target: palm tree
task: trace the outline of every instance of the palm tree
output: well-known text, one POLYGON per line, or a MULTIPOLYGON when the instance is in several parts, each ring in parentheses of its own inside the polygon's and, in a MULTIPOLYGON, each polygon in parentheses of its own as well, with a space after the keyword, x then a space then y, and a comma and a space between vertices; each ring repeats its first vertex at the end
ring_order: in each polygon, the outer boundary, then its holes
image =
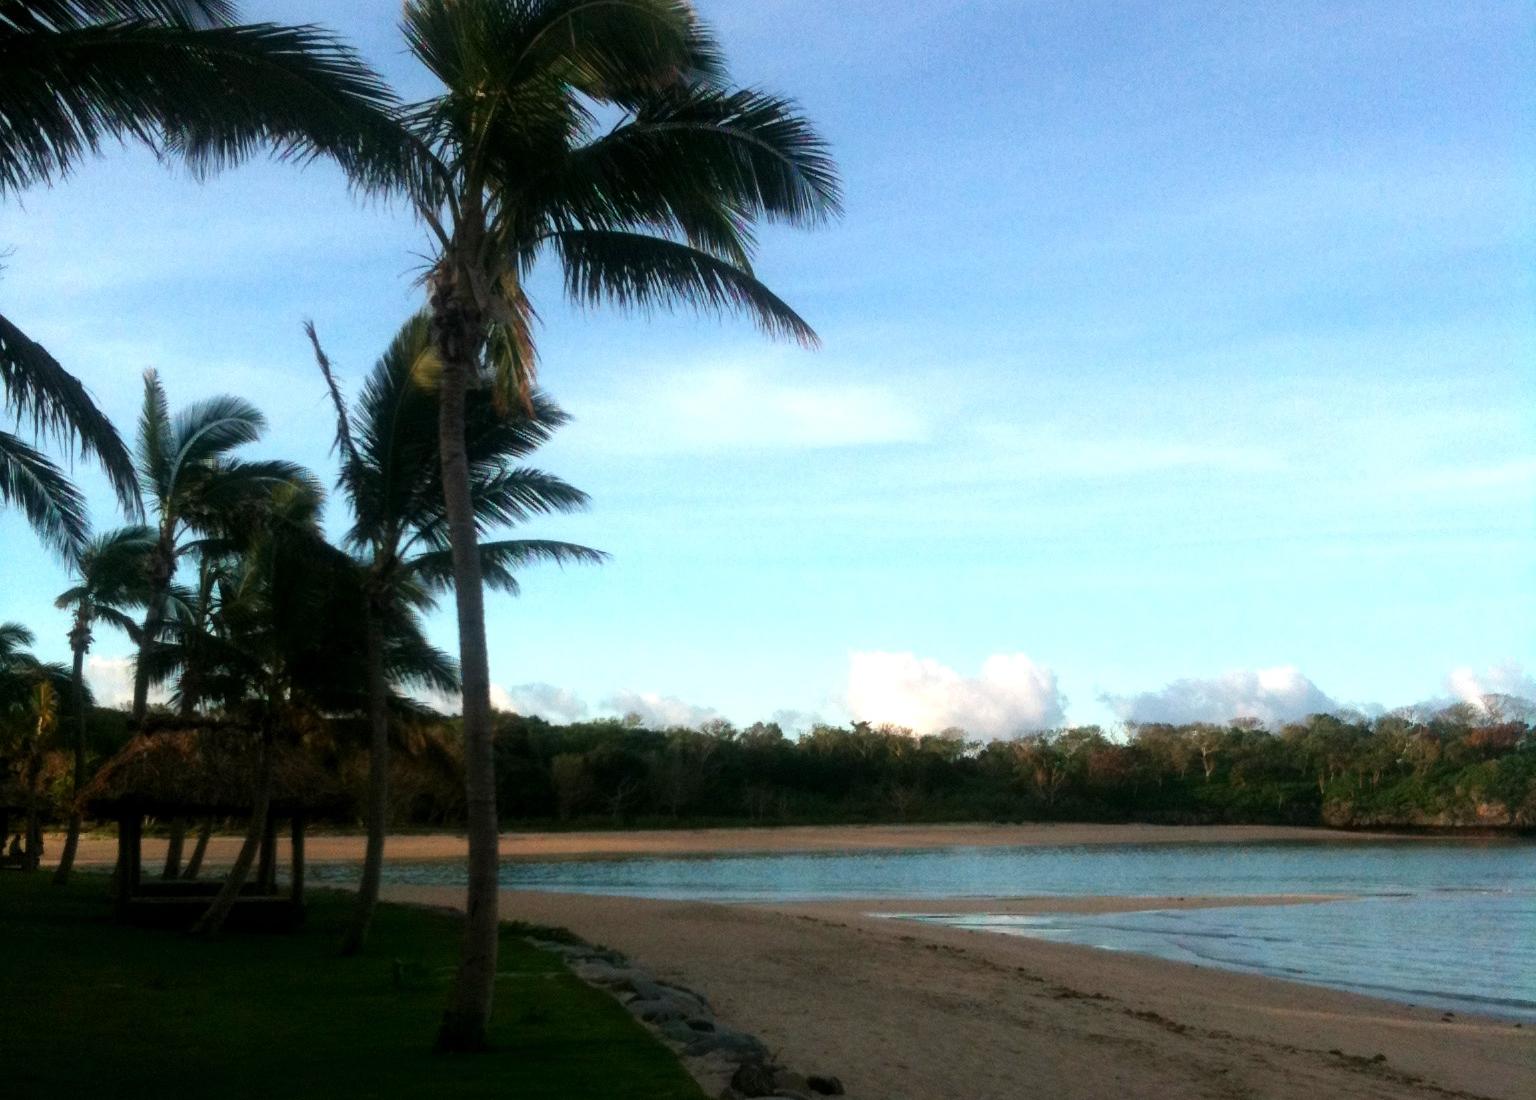
POLYGON ((483 1047, 493 993, 497 936, 497 822, 481 568, 465 435, 466 393, 490 359, 504 405, 529 402, 535 362, 527 278, 539 258, 550 255, 562 267, 567 295, 581 303, 609 302, 644 309, 685 304, 713 311, 744 309, 770 334, 814 343, 811 327, 752 274, 753 224, 762 219, 811 225, 837 212, 839 198, 835 169, 822 141, 787 100, 728 87, 720 52, 686 0, 407 0, 403 27, 411 50, 443 85, 440 94, 405 110, 425 166, 410 197, 436 248, 427 274, 432 338, 441 360, 440 457, 459 627, 470 853, 464 955, 437 1043, 445 1050, 483 1047))
POLYGON ((149 554, 147 604, 136 665, 132 720, 142 724, 155 660, 152 654, 166 625, 173 580, 182 557, 194 549, 203 552, 232 546, 260 520, 277 485, 310 480, 306 471, 287 461, 244 461, 230 457, 234 451, 261 438, 267 423, 259 411, 240 397, 220 396, 196 403, 172 417, 165 391, 153 369, 144 375, 145 393, 136 446, 139 475, 154 517, 155 542, 149 554))
MULTIPOLYGON (((267 512, 220 589, 215 619, 220 638, 201 689, 226 710, 254 711, 261 733, 259 768, 251 820, 231 872, 196 930, 208 934, 216 932, 230 911, 254 859, 270 808, 272 750, 278 739, 331 714, 356 713, 365 707, 364 576, 356 560, 327 543, 318 527, 319 489, 311 483, 292 483, 275 489, 267 512)), ((395 615, 377 636, 386 677, 392 682, 439 690, 454 690, 458 683, 451 660, 426 642, 413 615, 395 615)))
MULTIPOLYGON (((156 540, 147 560, 148 586, 145 617, 139 637, 131 720, 141 726, 147 711, 149 688, 161 659, 157 651, 171 614, 172 584, 182 557, 194 548, 204 552, 233 548, 262 522, 276 486, 310 479, 300 467, 285 461, 244 461, 230 457, 233 451, 260 438, 266 427, 261 413, 240 397, 219 396, 191 405, 172 418, 165 393, 154 370, 145 372, 145 395, 136 448, 140 481, 155 518, 156 540)), ((185 823, 172 821, 163 877, 179 874, 185 823)))
MULTIPOLYGON (((132 139, 206 173, 268 147, 287 160, 333 157, 363 190, 396 184, 407 170, 408 156, 392 114, 393 99, 382 81, 336 38, 315 26, 236 25, 232 0, 0 0, 0 202, 36 185, 51 186, 110 143, 132 139)), ((36 431, 72 443, 101 463, 127 513, 139 514, 133 464, 121 439, 78 381, 12 321, 0 315, 0 405, 36 431)), ((79 545, 87 534, 81 496, 47 457, 13 433, 0 432, 0 502, 20 506, 44 540, 60 551, 79 545)))
POLYGON ((44 754, 58 724, 58 694, 70 683, 67 671, 59 664, 42 662, 29 651, 34 639, 32 632, 18 623, 0 623, 0 753, 0 763, 9 769, 11 755, 19 753, 22 792, 26 801, 26 819, 24 827, 23 867, 35 871, 42 857, 42 844, 37 787, 44 754))
MULTIPOLYGON (((437 385, 441 372, 431 339, 429 316, 420 314, 405 323, 372 371, 355 413, 349 412, 312 324, 306 327, 338 414, 337 446, 342 458, 341 485, 355 518, 345 543, 366 560, 365 580, 370 742, 366 856, 353 918, 342 948, 344 955, 361 950, 378 896, 387 822, 390 680, 383 643, 384 632, 399 616, 427 609, 451 584, 453 575, 440 471, 437 385)), ((544 513, 576 511, 586 506, 587 495, 543 471, 510 465, 542 445, 567 418, 548 398, 535 394, 528 410, 504 416, 482 390, 466 405, 466 442, 476 523, 481 533, 544 513)), ((489 587, 516 593, 515 569, 531 562, 599 563, 605 555, 571 543, 541 540, 506 539, 478 544, 482 576, 489 587)))
POLYGON ((56 598, 55 607, 74 612, 69 637, 73 658, 71 678, 76 722, 73 744, 73 770, 71 811, 65 844, 53 881, 58 885, 67 884, 78 845, 81 816, 74 799, 84 784, 86 734, 88 713, 83 665, 93 639, 93 627, 99 620, 119 628, 132 637, 138 637, 139 627, 127 614, 127 608, 143 605, 147 600, 148 557, 155 544, 155 533, 141 524, 113 530, 90 540, 73 560, 76 583, 56 598))

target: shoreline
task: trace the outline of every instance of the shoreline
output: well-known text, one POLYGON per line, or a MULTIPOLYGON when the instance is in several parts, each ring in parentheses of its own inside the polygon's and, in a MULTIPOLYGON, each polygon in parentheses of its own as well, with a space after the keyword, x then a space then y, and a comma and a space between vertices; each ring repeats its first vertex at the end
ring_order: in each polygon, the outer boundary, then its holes
MULTIPOLYGON (((940 913, 1105 913, 1221 906, 1325 904, 1349 895, 1187 896, 1035 896, 721 903, 502 890, 502 919, 566 928, 590 942, 617 949, 662 980, 676 982, 707 996, 723 1024, 758 1036, 788 1064, 841 1077, 855 1100, 1015 1100, 1022 1090, 1072 1100, 1119 1096, 1375 1100, 1402 1097, 1520 1100, 1536 1093, 1536 1028, 1493 1016, 1452 1014, 1320 986, 1140 955, 893 917, 940 913)), ((1021 846, 1196 843, 1397 843, 1439 838, 1274 827, 1051 825, 999 826, 949 825, 503 834, 503 859, 564 859, 1021 846)), ((386 850, 391 862, 462 858, 465 838, 451 834, 391 835, 386 850)), ((384 900, 463 910, 463 887, 384 885, 384 900)), ((363 854, 361 835, 314 836, 308 845, 317 863, 357 863, 363 854)), ((113 838, 82 838, 81 866, 111 866, 116 850, 113 838)), ((241 838, 227 835, 210 844, 209 865, 228 863, 241 838)), ((164 839, 145 846, 147 867, 164 852, 164 839)))
MULTIPOLYGON (((615 948, 663 980, 674 981, 706 996, 724 1024, 757 1035, 790 1064, 841 1076, 851 1097, 875 1100, 1014 1100, 1022 1091, 1072 1100, 1096 1100, 1106 1096, 1246 1097, 1297 1100, 1448 1096, 1519 1100, 1536 1092, 1536 1031, 1499 1017, 1453 1014, 1314 985, 1132 954, 882 916, 860 903, 710 903, 502 890, 502 918, 568 929, 592 943, 615 948)), ((1311 904, 1338 896, 1285 895, 1266 898, 1016 898, 1007 902, 1019 911, 1123 911, 1218 904, 1311 904)), ((385 900, 462 909, 463 890, 449 887, 385 885, 385 900)), ((881 908, 947 911, 975 903, 997 912, 998 901, 920 902, 914 909, 880 898, 881 908)))
MULTIPOLYGON (((1459 839, 1441 834, 1343 831, 1323 827, 1054 823, 1033 823, 1014 825, 856 825, 745 827, 632 831, 502 832, 499 853, 503 860, 546 861, 573 859, 930 850, 947 848, 1060 847, 1115 845, 1322 843, 1346 845, 1368 843, 1431 843, 1459 839)), ((386 840, 386 857, 396 863, 466 858, 468 842, 462 833, 392 833, 386 840)), ((311 864, 361 862, 365 837, 360 833, 311 833, 306 842, 306 857, 311 864)), ((116 859, 113 835, 88 834, 82 837, 77 859, 83 867, 110 864, 116 859)), ((229 863, 242 840, 239 835, 219 834, 211 840, 207 857, 212 864, 229 863)), ((164 859, 165 837, 145 836, 145 865, 164 859)), ((45 838, 45 864, 55 862, 64 838, 52 832, 45 838)), ((1509 838, 1467 837, 1471 840, 1502 842, 1509 838)))

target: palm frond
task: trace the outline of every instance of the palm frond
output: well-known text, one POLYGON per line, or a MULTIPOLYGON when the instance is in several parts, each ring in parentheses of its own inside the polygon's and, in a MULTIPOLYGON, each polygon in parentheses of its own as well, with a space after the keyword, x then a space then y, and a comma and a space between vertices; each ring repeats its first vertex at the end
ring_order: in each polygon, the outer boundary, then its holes
POLYGON ((215 26, 233 21, 236 16, 235 4, 229 0, 3 0, 0 4, 0 24, 9 24, 20 29, 78 30, 100 23, 129 21, 162 22, 193 27, 215 26))
POLYGON ((797 312, 748 272, 692 246, 637 232, 578 229, 553 232, 549 240, 562 259, 567 294, 580 304, 610 303, 643 311, 672 310, 682 303, 708 313, 746 312, 767 335, 791 339, 810 348, 820 343, 813 329, 797 312))
POLYGON ((58 28, 33 21, 0 27, 0 46, 7 62, 0 70, 0 194, 55 181, 111 140, 135 140, 188 162, 199 174, 237 163, 264 148, 287 160, 332 156, 358 185, 372 190, 392 186, 418 170, 415 146, 395 118, 395 102, 386 85, 340 40, 317 26, 229 25, 223 4, 166 4, 140 4, 132 16, 76 19, 58 28), (196 17, 189 22, 154 9, 180 8, 196 17))
POLYGON ((86 503, 81 493, 47 457, 12 434, 0 431, 0 502, 19 507, 36 533, 50 548, 67 557, 76 552, 89 533, 86 503))
POLYGON ((144 396, 138 426, 136 446, 138 469, 147 489, 157 500, 164 502, 172 493, 174 458, 172 438, 172 425, 167 395, 156 371, 150 369, 143 372, 144 396))
POLYGON ((189 467, 208 464, 226 456, 229 452, 259 439, 266 426, 265 417, 253 404, 238 396, 222 395, 198 402, 181 410, 172 421, 171 442, 172 470, 173 479, 189 467))
POLYGON ((668 234, 677 234, 740 267, 747 267, 752 243, 751 224, 760 218, 814 227, 841 211, 841 186, 826 143, 789 100, 752 90, 728 92, 685 86, 650 97, 633 116, 600 139, 577 148, 534 186, 548 189, 549 203, 562 227, 613 228, 643 225, 668 234))
POLYGON ((20 422, 29 422, 35 432, 78 445, 81 455, 99 460, 122 506, 131 515, 141 514, 133 462, 114 426, 95 404, 82 384, 39 344, 2 315, 0 318, 0 406, 14 414, 20 422))
MULTIPOLYGON (((606 553, 572 543, 544 540, 501 540, 479 544, 483 583, 488 587, 514 595, 520 594, 515 572, 533 564, 550 563, 564 567, 568 565, 600 565, 610 558, 606 553)), ((454 582, 450 550, 438 550, 420 554, 412 560, 411 573, 429 591, 448 591, 454 582)))

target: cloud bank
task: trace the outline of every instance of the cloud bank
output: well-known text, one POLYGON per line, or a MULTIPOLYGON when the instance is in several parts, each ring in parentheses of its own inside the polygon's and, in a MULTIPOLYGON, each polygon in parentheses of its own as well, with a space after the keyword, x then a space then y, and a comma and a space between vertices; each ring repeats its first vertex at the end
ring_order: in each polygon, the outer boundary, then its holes
POLYGON ((491 689, 491 704, 498 710, 539 717, 553 723, 566 724, 580 721, 587 717, 588 708, 585 702, 573 692, 547 683, 536 682, 517 685, 505 689, 495 684, 491 689))
POLYGON ((1470 667, 1458 667, 1447 676, 1446 685, 1455 700, 1471 704, 1480 710, 1487 711, 1485 696, 1505 695, 1536 702, 1536 678, 1526 672, 1520 664, 1511 661, 1493 667, 1481 673, 1470 667))
POLYGON ((664 696, 654 693, 623 691, 610 696, 605 702, 605 707, 623 716, 634 714, 639 716, 645 726, 653 728, 687 727, 696 728, 705 721, 723 718, 721 714, 713 708, 694 705, 674 696, 664 696))
POLYGON ((1127 695, 1105 694, 1100 697, 1123 721, 1176 723, 1197 722, 1221 723, 1236 718, 1256 718, 1268 726, 1299 720, 1316 713, 1337 713, 1344 708, 1292 665, 1267 668, 1233 670, 1212 678, 1177 679, 1160 690, 1127 695))
POLYGON ((846 704, 855 719, 910 727, 918 735, 935 733, 949 727, 961 727, 973 738, 992 739, 1063 724, 1065 701, 1059 690, 1055 673, 1022 653, 992 655, 983 664, 978 677, 968 677, 934 660, 921 658, 911 653, 859 652, 851 653, 846 704))

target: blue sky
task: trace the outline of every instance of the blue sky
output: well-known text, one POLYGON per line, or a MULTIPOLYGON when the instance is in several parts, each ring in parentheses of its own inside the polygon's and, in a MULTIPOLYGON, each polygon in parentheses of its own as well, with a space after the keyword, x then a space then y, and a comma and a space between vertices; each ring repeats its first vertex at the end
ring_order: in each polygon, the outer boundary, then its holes
MULTIPOLYGON (((1536 692, 1536 294, 1536 17, 1525 2, 1204 4, 718 0, 702 3, 743 82, 793 94, 833 141, 847 181, 847 218, 822 233, 766 232, 759 272, 819 328, 819 353, 764 343, 746 323, 573 311, 540 279, 544 384, 577 418, 540 461, 593 495, 592 512, 528 530, 610 550, 606 568, 529 574, 523 598, 490 603, 492 671, 500 700, 562 718, 636 709, 661 720, 861 717, 992 734, 1065 720, 1291 714, 1328 705, 1395 705, 1493 690, 1536 692)), ((0 308, 56 353, 130 432, 143 368, 158 368, 176 406, 219 391, 245 394, 269 414, 269 438, 250 452, 303 460, 331 480, 329 412, 299 325, 309 316, 354 385, 418 300, 423 237, 403 211, 357 205, 333 170, 256 164, 200 185, 129 150, 0 209, 0 308)), ((0 514, 0 617, 33 624, 45 655, 64 657, 66 622, 49 604, 66 579, 12 513, 0 514)), ((251 18, 324 19, 348 36, 410 97, 431 89, 397 41, 393 3, 249 1, 251 18)), ((109 698, 124 691, 126 640, 104 634, 92 672, 109 698)), ((97 472, 77 466, 103 526, 116 522, 97 472)))

